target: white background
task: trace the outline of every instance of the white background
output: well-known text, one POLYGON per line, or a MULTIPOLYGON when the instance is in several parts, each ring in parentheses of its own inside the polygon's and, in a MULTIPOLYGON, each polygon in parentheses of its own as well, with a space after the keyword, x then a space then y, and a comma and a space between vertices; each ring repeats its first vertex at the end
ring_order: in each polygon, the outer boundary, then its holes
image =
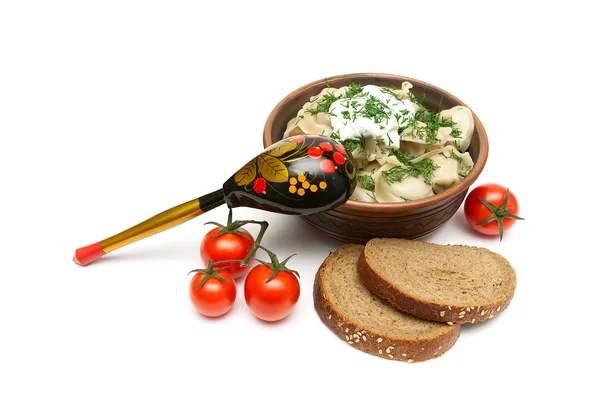
POLYGON ((567 392, 571 395, 598 395, 597 371, 598 259, 596 252, 599 100, 598 23, 592 8, 574 1, 551 4, 460 2, 347 2, 213 3, 105 0, 101 1, 2 1, 0 7, 0 196, 2 207, 0 265, 0 394, 4 396, 39 395, 86 396, 177 395, 290 395, 445 395, 567 392), (254 318, 244 304, 242 288, 232 312, 215 321, 196 314, 188 299, 189 270, 199 266, 199 241, 208 228, 203 222, 226 220, 225 207, 171 230, 117 251, 99 263, 83 268, 72 263, 73 249, 104 238, 176 204, 212 191, 262 148, 262 127, 273 106, 293 89, 314 80, 338 74, 364 71, 401 74, 436 84, 459 97, 479 115, 490 137, 489 160, 477 183, 494 182, 508 186, 518 196, 524 217, 502 242, 471 233, 460 210, 445 227, 424 239, 433 242, 484 246, 507 256, 518 273, 518 287, 511 308, 494 320, 479 326, 465 326, 455 347, 440 359, 418 364, 382 360, 349 347, 321 324, 311 305, 313 276, 328 252, 341 244, 320 234, 297 218, 244 209, 234 211, 237 218, 267 219, 271 224, 264 243, 282 256, 299 253, 289 264, 301 273, 301 298, 292 316, 277 324, 265 324, 254 318))

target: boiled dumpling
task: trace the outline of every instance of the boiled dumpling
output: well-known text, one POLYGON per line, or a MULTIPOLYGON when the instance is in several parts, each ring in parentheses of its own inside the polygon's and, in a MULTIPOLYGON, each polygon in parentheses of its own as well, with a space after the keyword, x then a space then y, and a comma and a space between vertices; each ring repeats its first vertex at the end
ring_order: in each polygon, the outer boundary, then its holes
POLYGON ((379 164, 377 162, 373 162, 365 167, 363 170, 359 171, 357 176, 358 182, 356 187, 350 199, 365 202, 377 202, 375 192, 373 191, 374 185, 374 175, 378 168, 379 168, 379 164), (361 180, 361 177, 370 177, 370 179, 365 180, 361 180), (372 182, 373 186, 370 186, 372 182))
POLYGON ((298 123, 298 118, 296 117, 292 119, 287 123, 287 126, 283 136, 285 138, 292 136, 298 135, 302 135, 303 131, 299 128, 298 123))
POLYGON ((447 120, 451 120, 455 123, 454 128, 460 131, 460 136, 456 138, 451 136, 452 129, 448 127, 443 127, 438 130, 438 135, 440 135, 441 141, 445 144, 455 144, 461 152, 465 152, 470 144, 474 129, 474 121, 472 113, 469 109, 463 106, 455 106, 453 108, 440 112, 440 118, 447 120), (443 128, 445 128, 443 131, 439 131, 443 128))
POLYGON ((452 146, 447 146, 442 149, 435 150, 413 160, 415 163, 425 158, 430 158, 436 167, 433 171, 430 178, 432 185, 433 192, 437 194, 441 193, 462 180, 471 169, 473 165, 473 161, 469 153, 460 153, 452 146))
MULTIPOLYGON (((400 134, 401 146, 402 151, 411 155, 412 156, 419 156, 423 154, 428 150, 440 148, 441 144, 427 144, 427 126, 424 122, 416 121, 414 126, 409 126, 400 134)), ((441 142, 439 134, 437 136, 438 142, 441 142)))
MULTIPOLYGON (((410 82, 403 82, 401 86, 401 89, 392 89, 391 91, 395 93, 401 100, 408 99, 410 99, 410 89, 414 87, 413 86, 410 82)), ((419 109, 414 109, 417 110, 419 109)))
POLYGON ((386 180, 384 173, 395 167, 406 167, 403 165, 396 165, 392 163, 387 163, 374 173, 375 188, 375 194, 378 202, 400 202, 425 198, 433 195, 432 186, 426 183, 422 175, 417 177, 407 176, 400 181, 389 183, 386 180))
POLYGON ((297 114, 299 128, 306 134, 314 134, 330 136, 333 131, 329 115, 323 112, 315 114, 314 115, 306 110, 315 109, 318 105, 320 99, 327 94, 337 95, 338 89, 330 87, 327 87, 321 91, 318 95, 311 97, 311 101, 307 102, 297 114))

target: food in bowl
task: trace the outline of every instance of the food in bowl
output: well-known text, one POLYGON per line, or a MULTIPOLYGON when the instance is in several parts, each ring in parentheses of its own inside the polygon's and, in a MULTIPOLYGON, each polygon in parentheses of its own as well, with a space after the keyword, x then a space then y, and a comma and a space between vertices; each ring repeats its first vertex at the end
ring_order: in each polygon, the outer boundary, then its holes
POLYGON ((436 112, 429 111, 423 104, 424 100, 415 97, 411 92, 412 83, 404 81, 399 88, 356 84, 351 82, 347 85, 339 88, 327 87, 304 104, 295 117, 288 122, 284 137, 306 134, 318 134, 328 136, 339 141, 354 158, 358 169, 358 185, 350 199, 365 202, 401 202, 417 200, 441 193, 460 182, 471 170, 474 163, 468 151, 475 125, 471 110, 464 106, 457 106, 436 112))

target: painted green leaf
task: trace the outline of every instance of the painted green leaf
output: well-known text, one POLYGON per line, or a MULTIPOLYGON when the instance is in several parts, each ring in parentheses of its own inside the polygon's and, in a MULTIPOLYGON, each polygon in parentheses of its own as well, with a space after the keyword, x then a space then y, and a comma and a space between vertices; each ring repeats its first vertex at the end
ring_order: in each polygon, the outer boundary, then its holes
POLYGON ((237 172, 234 176, 235 183, 239 186, 244 186, 252 182, 256 177, 257 170, 255 158, 249 162, 237 172))
POLYGON ((280 142, 277 146, 270 150, 265 153, 274 157, 279 157, 284 154, 296 148, 297 144, 298 143, 292 142, 280 142))
POLYGON ((261 175, 268 181, 273 183, 277 183, 286 182, 289 176, 287 168, 283 162, 279 159, 268 154, 263 153, 257 157, 257 161, 258 169, 261 175))

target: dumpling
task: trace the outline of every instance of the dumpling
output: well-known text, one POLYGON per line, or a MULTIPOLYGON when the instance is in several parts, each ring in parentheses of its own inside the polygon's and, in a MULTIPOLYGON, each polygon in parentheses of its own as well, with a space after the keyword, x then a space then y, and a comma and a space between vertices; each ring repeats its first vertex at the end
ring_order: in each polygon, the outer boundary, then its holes
POLYGON ((323 112, 315 114, 306 111, 308 110, 315 109, 318 105, 319 101, 327 94, 337 95, 338 89, 330 87, 327 87, 321 91, 318 95, 311 97, 311 101, 307 102, 297 114, 298 122, 298 127, 306 134, 314 134, 330 136, 333 131, 329 115, 323 112))
MULTIPOLYGON (((403 82, 401 86, 401 89, 392 89, 391 91, 395 93, 402 100, 406 99, 410 99, 410 89, 414 87, 413 86, 410 82, 403 82)), ((417 110, 419 109, 414 109, 417 110)))
POLYGON ((373 162, 365 167, 364 169, 358 172, 358 182, 356 187, 353 193, 350 198, 351 200, 355 200, 363 202, 377 202, 375 193, 374 188, 374 175, 378 168, 379 168, 379 164, 377 162, 373 162))
POLYGON ((401 140, 400 149, 404 152, 409 154, 412 156, 419 156, 423 154, 428 150, 439 148, 441 147, 441 136, 435 135, 439 143, 437 144, 427 144, 427 124, 420 121, 416 121, 414 126, 407 127, 400 135, 400 142, 401 140))
POLYGON ((285 138, 292 136, 298 135, 302 135, 303 131, 299 128, 298 123, 298 118, 296 117, 292 119, 287 123, 287 126, 283 136, 285 138))
POLYGON ((461 152, 465 152, 469 146, 474 132, 474 121, 472 113, 469 109, 463 106, 455 106, 453 108, 440 112, 440 118, 447 120, 451 120, 455 123, 454 128, 460 131, 460 137, 451 137, 452 128, 447 127, 443 127, 438 130, 438 135, 442 135, 440 137, 443 144, 454 144, 461 152))
POLYGON ((436 167, 430 176, 433 192, 437 194, 441 193, 461 181, 473 167, 473 161, 469 153, 461 153, 452 146, 447 146, 442 149, 435 150, 413 160, 415 163, 425 158, 430 158, 436 167))
POLYGON ((396 167, 405 168, 405 165, 396 165, 392 163, 386 163, 376 171, 374 175, 375 189, 375 194, 378 202, 400 202, 425 198, 433 195, 432 186, 426 183, 422 175, 417 177, 407 176, 398 181, 390 181, 391 178, 385 173, 396 167))

